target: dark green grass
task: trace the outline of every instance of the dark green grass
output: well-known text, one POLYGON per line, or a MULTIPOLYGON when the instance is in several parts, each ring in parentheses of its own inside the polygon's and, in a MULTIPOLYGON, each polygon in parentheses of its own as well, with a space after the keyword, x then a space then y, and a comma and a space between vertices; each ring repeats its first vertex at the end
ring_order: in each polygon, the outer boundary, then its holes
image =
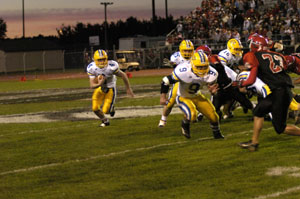
MULTIPOLYGON (((111 119, 111 126, 104 128, 99 128, 100 121, 96 120, 65 122, 13 124, 0 124, 0 199, 60 199, 97 199, 101 198, 110 199, 120 198, 125 199, 218 199, 251 199, 261 196, 265 198, 300 199, 300 190, 273 197, 269 195, 279 192, 283 193, 291 188, 300 187, 300 178, 291 176, 287 173, 277 176, 269 176, 265 174, 270 168, 279 167, 300 167, 299 149, 300 143, 300 138, 286 135, 277 135, 269 122, 265 122, 264 129, 261 134, 259 151, 252 153, 238 147, 237 143, 251 139, 253 123, 251 119, 251 113, 243 114, 239 109, 235 111, 235 117, 221 122, 221 129, 226 138, 225 140, 214 140, 207 119, 191 125, 191 139, 187 140, 181 134, 180 125, 182 114, 170 114, 166 128, 157 128, 160 116, 142 117, 131 119, 111 119)), ((90 108, 90 100, 75 100, 69 101, 1 105, 0 110, 6 114, 69 110, 83 108, 90 108)), ((56 88, 65 83, 66 88, 85 87, 88 80, 84 78, 81 82, 69 81, 41 81, 36 85, 23 86, 27 83, 35 84, 36 82, 14 82, 9 89, 0 83, 0 90, 14 90, 13 86, 21 83, 23 89, 33 89, 56 88)), ((158 105, 159 97, 150 97, 133 99, 127 98, 117 99, 117 107, 129 106, 158 105)), ((149 84, 160 82, 160 78, 134 78, 130 79, 133 84, 149 84)))
MULTIPOLYGON (((76 100, 58 101, 52 102, 54 101, 46 102, 36 102, 20 104, 0 104, 0 111, 1 109, 0 115, 20 114, 40 112, 66 111, 75 110, 73 109, 80 110, 90 110, 92 105, 91 104, 91 99, 84 99, 80 100, 76 100)), ((116 107, 139 106, 154 106, 159 104, 159 98, 158 96, 156 97, 134 98, 117 98, 116 101, 116 107)))
MULTIPOLYGON (((6 81, 0 82, 0 92, 25 91, 32 90, 46 89, 50 89, 61 88, 61 89, 68 88, 89 88, 89 81, 88 76, 85 78, 64 79, 46 80, 29 80, 24 82, 18 81, 6 81)), ((131 85, 152 84, 160 84, 161 80, 163 76, 151 76, 147 77, 134 77, 129 79, 131 85)), ((118 78, 117 82, 117 86, 123 86, 124 84, 121 78, 118 78)))
MULTIPOLYGON (((160 116, 122 120, 112 120, 109 128, 98 128, 98 120, 92 120, 77 122, 42 123, 32 124, 1 124, 1 131, 0 151, 0 174, 0 198, 119 198, 125 199, 140 198, 205 198, 212 199, 253 198, 257 196, 266 195, 285 190, 289 188, 299 186, 299 178, 286 176, 271 177, 265 174, 269 168, 280 166, 289 167, 300 165, 299 152, 300 139, 296 137, 276 134, 268 121, 265 124, 261 139, 260 151, 252 153, 241 149, 237 146, 238 142, 247 140, 251 137, 252 122, 249 114, 245 115, 237 111, 235 117, 230 121, 223 121, 221 127, 226 139, 222 140, 214 140, 207 120, 192 124, 190 140, 185 139, 180 133, 180 126, 181 114, 171 115, 165 128, 156 128, 160 116), (5 172, 26 168, 32 168, 32 170, 3 174, 5 172), (35 168, 44 165, 49 165, 44 168, 35 168)), ((300 197, 300 191, 286 195, 295 198, 300 197)), ((279 198, 285 198, 284 194, 279 198)))

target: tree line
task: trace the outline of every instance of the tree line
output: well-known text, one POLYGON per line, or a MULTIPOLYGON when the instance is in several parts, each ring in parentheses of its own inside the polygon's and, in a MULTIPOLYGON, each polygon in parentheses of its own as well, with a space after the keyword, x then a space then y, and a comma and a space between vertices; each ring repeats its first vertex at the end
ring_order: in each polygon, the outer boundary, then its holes
MULTIPOLYGON (((167 18, 162 18, 160 17, 149 20, 139 20, 134 17, 128 17, 125 21, 119 20, 116 22, 111 22, 107 24, 107 38, 108 48, 112 49, 114 45, 118 49, 118 42, 119 38, 133 37, 138 35, 149 36, 153 37, 156 36, 164 36, 176 27, 177 21, 171 15, 167 18)), ((67 48, 83 48, 88 46, 90 36, 99 36, 100 42, 100 48, 104 48, 105 38, 105 21, 101 24, 85 24, 79 21, 75 26, 67 25, 63 25, 59 28, 56 29, 57 33, 55 37, 59 42, 59 43, 67 48)), ((0 18, 0 39, 6 39, 6 22, 0 18)), ((41 35, 37 36, 39 37, 48 38, 41 35)), ((49 36, 53 39, 53 37, 49 36)))

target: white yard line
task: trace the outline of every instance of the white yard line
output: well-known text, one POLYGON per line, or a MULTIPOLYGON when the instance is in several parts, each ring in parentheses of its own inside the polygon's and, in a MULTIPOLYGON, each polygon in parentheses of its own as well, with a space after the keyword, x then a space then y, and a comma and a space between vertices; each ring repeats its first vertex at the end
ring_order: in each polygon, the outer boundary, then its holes
POLYGON ((292 187, 287 189, 283 191, 270 194, 262 196, 259 196, 252 199, 264 199, 275 198, 279 197, 283 195, 289 194, 291 193, 300 191, 300 186, 295 186, 297 187, 292 187))
MULTIPOLYGON (((195 140, 183 141, 168 143, 156 145, 148 147, 143 147, 134 149, 130 149, 122 151, 99 155, 97 156, 93 156, 81 159, 76 159, 63 162, 60 162, 42 165, 31 167, 20 169, 12 170, 0 173, 0 176, 2 176, 10 174, 22 173, 24 172, 37 170, 45 168, 49 168, 58 166, 67 165, 65 164, 79 163, 83 162, 102 158, 115 156, 124 154, 132 152, 136 152, 150 150, 162 147, 170 146, 175 145, 184 144, 192 141, 193 142, 208 140, 212 140, 215 138, 211 137, 207 137, 203 138, 200 138, 195 140)), ((228 137, 239 134, 246 134, 252 132, 252 130, 248 130, 250 131, 245 131, 238 133, 225 135, 228 137)))
MULTIPOLYGON (((38 113, 24 114, 6 115, 0 116, 0 123, 24 123, 47 122, 51 122, 63 121, 65 120, 60 117, 59 118, 59 114, 66 114, 65 121, 75 120, 98 119, 96 115, 91 111, 77 112, 73 113, 69 113, 65 111, 61 112, 40 112, 38 113), (54 115, 57 114, 57 116, 54 115)), ((162 114, 162 110, 163 106, 155 106, 141 107, 135 106, 137 107, 128 107, 116 108, 116 113, 114 117, 112 118, 129 118, 142 117, 153 116, 162 114)), ((178 108, 174 108, 171 113, 181 113, 179 109, 178 108)), ((110 116, 107 117, 110 118, 110 116)))

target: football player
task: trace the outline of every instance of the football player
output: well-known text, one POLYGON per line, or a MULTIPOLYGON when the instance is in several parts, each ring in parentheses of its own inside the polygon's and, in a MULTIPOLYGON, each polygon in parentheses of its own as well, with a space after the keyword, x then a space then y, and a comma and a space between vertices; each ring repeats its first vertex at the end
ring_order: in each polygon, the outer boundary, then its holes
POLYGON ((287 116, 289 107, 293 97, 291 89, 293 86, 291 78, 285 71, 286 60, 282 54, 273 51, 269 51, 268 41, 263 37, 254 37, 251 41, 249 46, 250 50, 243 58, 245 68, 251 71, 248 78, 246 81, 239 81, 239 87, 245 87, 253 84, 258 77, 269 86, 271 93, 265 98, 261 99, 255 107, 253 112, 254 118, 253 133, 252 138, 250 141, 238 143, 240 147, 253 151, 257 151, 259 144, 259 136, 263 126, 264 116, 270 112, 272 113, 272 123, 275 130, 278 134, 284 133, 286 134, 300 136, 300 128, 294 125, 287 125, 287 116))
MULTIPOLYGON (((249 92, 249 91, 258 95, 258 100, 265 98, 270 94, 271 94, 271 91, 268 85, 263 82, 260 78, 256 77, 256 78, 255 82, 251 85, 244 87, 242 87, 240 88, 241 92, 245 92, 245 93, 249 92)), ((298 124, 299 122, 299 117, 300 105, 293 97, 291 104, 290 102, 289 110, 294 111, 295 119, 295 124, 298 124)), ((250 72, 248 71, 242 71, 238 76, 238 80, 241 81, 245 81, 248 79, 250 72)), ((270 118, 272 119, 272 115, 273 114, 269 113, 270 118)))
MULTIPOLYGON (((194 47, 193 43, 189 40, 184 40, 180 43, 179 50, 179 51, 172 54, 170 58, 170 63, 174 68, 178 65, 185 62, 190 62, 190 58, 191 58, 194 52, 194 47)), ((168 115, 170 114, 173 107, 175 103, 175 100, 178 87, 178 83, 175 83, 171 89, 169 93, 169 96, 167 102, 160 102, 161 105, 164 105, 162 114, 158 127, 164 127, 166 124, 168 115)))
MULTIPOLYGON (((300 53, 294 53, 290 55, 285 55, 285 60, 286 58, 287 64, 285 70, 289 72, 292 72, 296 74, 300 75, 300 53)), ((294 84, 299 84, 300 82, 300 78, 299 78, 294 81, 294 84)))
MULTIPOLYGON (((232 81, 236 81, 237 75, 237 71, 236 73, 237 67, 242 58, 243 51, 243 47, 239 39, 229 39, 227 43, 227 49, 225 49, 219 52, 218 57, 221 63, 224 67, 225 71, 227 75, 232 81)), ((235 101, 234 100, 230 100, 225 104, 224 109, 225 109, 227 113, 223 117, 224 119, 228 118, 233 117, 233 115, 232 110, 235 103, 235 101)))
POLYGON ((104 127, 109 125, 110 123, 108 118, 106 118, 105 114, 110 114, 111 117, 113 117, 115 113, 114 106, 115 101, 117 92, 116 87, 116 76, 120 77, 123 79, 126 89, 127 94, 132 97, 134 97, 134 94, 130 86, 129 81, 126 74, 120 70, 119 66, 117 62, 112 60, 108 60, 107 54, 104 50, 100 49, 94 52, 93 61, 87 67, 87 73, 89 76, 90 88, 93 88, 94 90, 92 97, 92 108, 93 112, 97 115, 102 122, 99 127, 104 127))
MULTIPOLYGON (((204 45, 205 46, 200 46, 196 49, 198 50, 202 50, 208 56, 211 66, 217 70, 218 74, 217 82, 219 86, 219 90, 216 94, 212 96, 212 102, 215 107, 218 114, 219 114, 220 120, 222 116, 221 107, 221 106, 226 104, 228 101, 235 100, 241 104, 244 107, 250 110, 254 109, 253 108, 253 105, 249 99, 248 99, 244 93, 241 93, 237 87, 233 87, 232 84, 234 81, 229 77, 228 76, 225 70, 225 67, 221 63, 218 55, 213 55, 211 50, 208 46, 204 45)), ((225 112, 225 115, 229 114, 227 113, 225 112)))
POLYGON ((200 51, 200 52, 195 53, 191 59, 191 62, 185 62, 177 66, 174 70, 172 74, 163 78, 161 86, 161 102, 167 102, 166 95, 169 89, 169 85, 178 82, 179 84, 177 93, 176 102, 179 106, 184 115, 184 119, 182 120, 181 127, 182 133, 186 138, 190 138, 190 123, 196 121, 197 113, 200 112, 209 119, 213 133, 214 139, 222 139, 225 137, 220 133, 219 121, 219 117, 216 112, 214 107, 208 98, 203 95, 200 91, 203 87, 203 86, 207 86, 209 90, 212 94, 216 93, 218 89, 217 81, 218 73, 215 69, 210 66, 208 58, 206 54, 200 51))

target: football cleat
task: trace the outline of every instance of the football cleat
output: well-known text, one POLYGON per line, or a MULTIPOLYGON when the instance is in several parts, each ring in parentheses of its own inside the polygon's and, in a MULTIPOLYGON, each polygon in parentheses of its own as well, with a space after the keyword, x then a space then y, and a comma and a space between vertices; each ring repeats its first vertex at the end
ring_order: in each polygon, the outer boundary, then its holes
POLYGON ((255 151, 259 150, 258 149, 259 144, 253 144, 251 139, 250 141, 238 143, 238 145, 242 148, 247 149, 252 152, 255 151))
POLYGON ((190 132, 190 123, 185 123, 182 119, 181 128, 182 126, 181 130, 182 128, 182 133, 185 137, 189 139, 190 137, 191 139, 190 132))
POLYGON ((230 114, 224 114, 223 117, 224 120, 231 118, 235 117, 234 116, 232 112, 228 113, 230 114))
POLYGON ((108 119, 107 119, 103 121, 102 122, 99 126, 100 127, 105 127, 110 125, 110 123, 108 119))
POLYGON ((165 126, 166 125, 166 121, 164 120, 160 120, 159 123, 158 127, 162 127, 161 128, 165 126))
POLYGON ((224 139, 225 138, 219 130, 217 131, 213 131, 214 140, 215 139, 224 139))
POLYGON ((112 109, 109 114, 110 114, 111 117, 114 117, 115 113, 115 109, 113 105, 112 109))
POLYGON ((197 117, 197 121, 200 121, 198 122, 202 121, 203 117, 204 117, 202 113, 199 113, 197 117))

